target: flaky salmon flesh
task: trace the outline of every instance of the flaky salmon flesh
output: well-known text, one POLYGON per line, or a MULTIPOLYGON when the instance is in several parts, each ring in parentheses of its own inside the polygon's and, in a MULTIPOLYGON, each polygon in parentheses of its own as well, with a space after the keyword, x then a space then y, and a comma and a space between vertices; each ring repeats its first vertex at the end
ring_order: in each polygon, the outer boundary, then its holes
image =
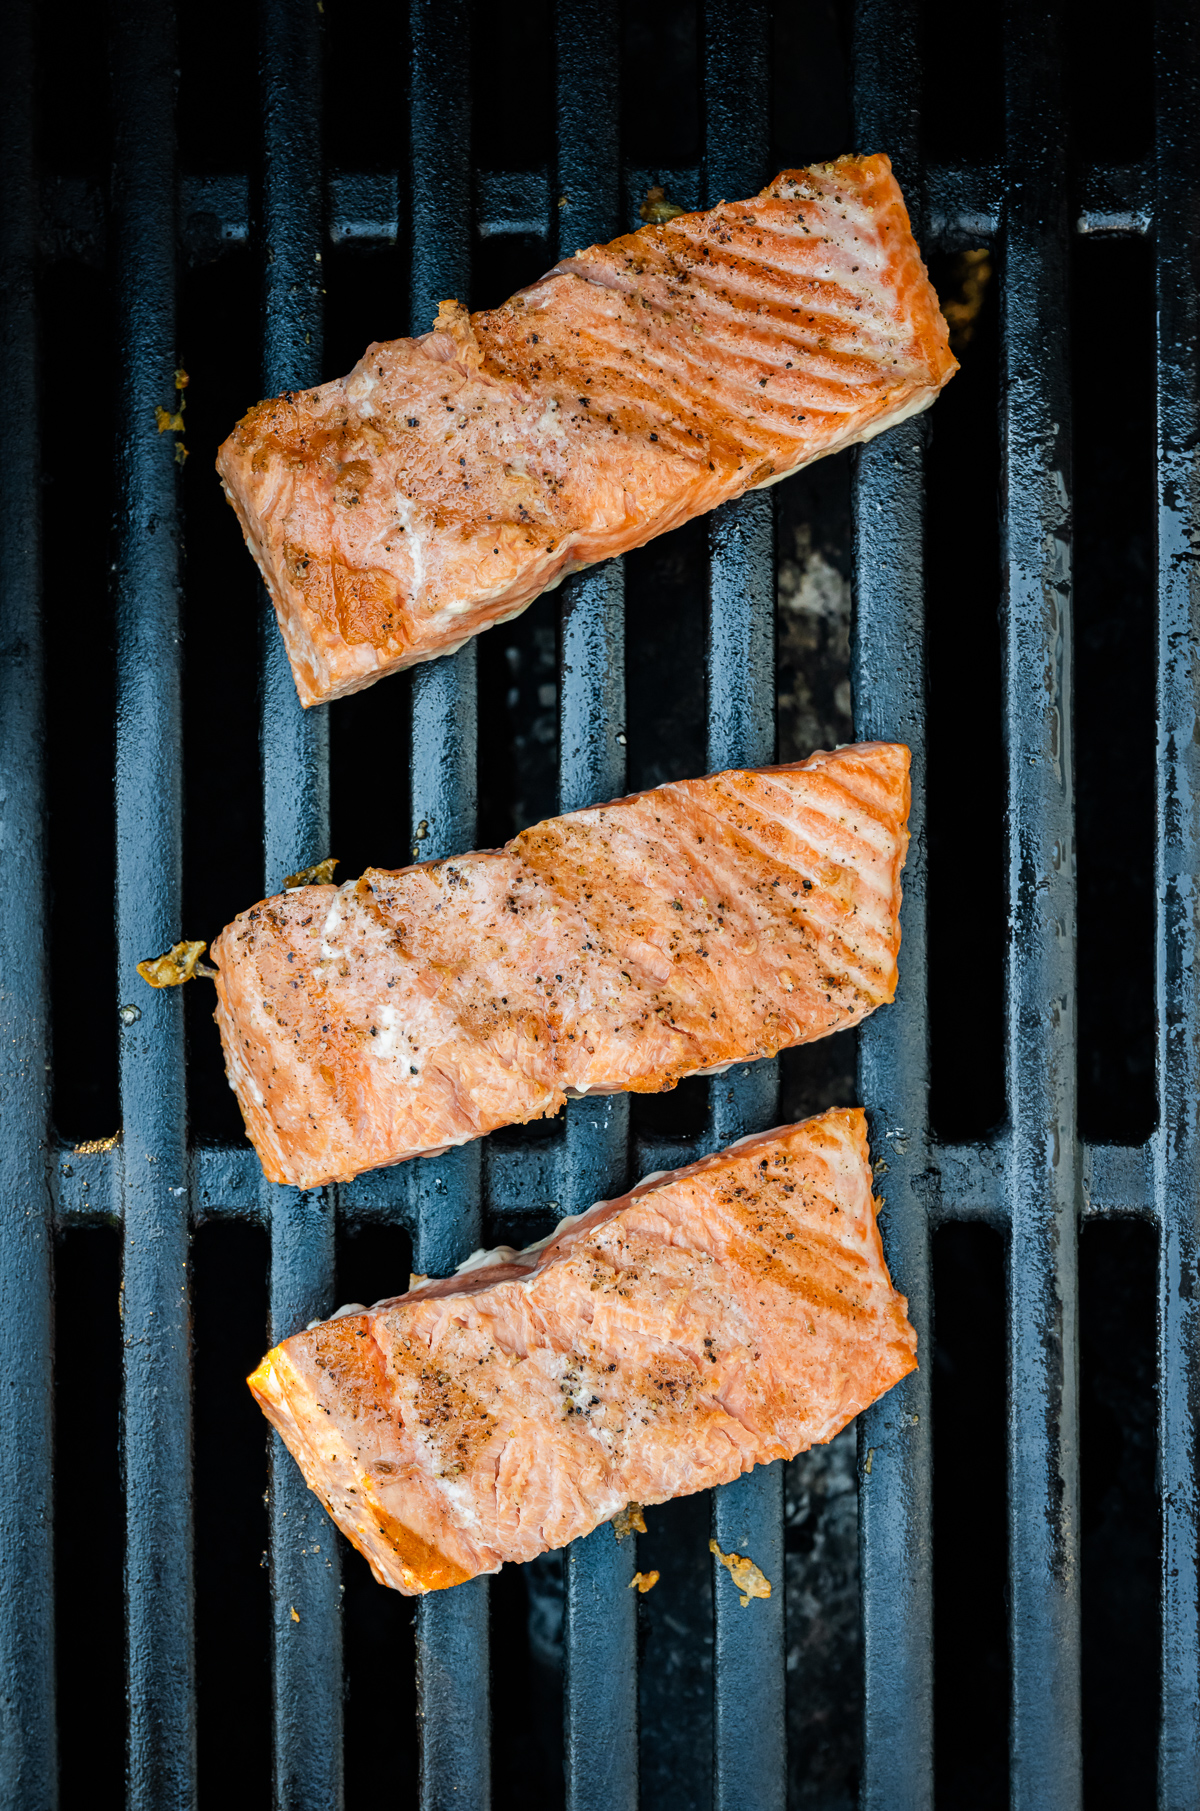
POLYGON ((753 199, 682 216, 577 254, 498 308, 470 315, 458 301, 444 302, 430 334, 371 346, 348 377, 256 405, 219 449, 218 470, 271 594, 303 705, 349 694, 388 673, 451 650, 491 624, 509 619, 571 571, 614 555, 926 408, 958 367, 887 157, 877 154, 784 173, 753 199))
POLYGON ((592 1209, 525 1254, 476 1254, 481 1266, 361 1311, 350 1309, 276 1346, 249 1379, 250 1388, 337 1524, 367 1559, 377 1580, 410 1595, 436 1590, 567 1544, 633 1503, 649 1505, 716 1485, 827 1440, 916 1366, 916 1337, 886 1267, 876 1223, 864 1114, 838 1108, 800 1124, 761 1134, 592 1209))
POLYGON ((500 1127, 555 1113, 572 1093, 670 1089, 683 1077, 763 1056, 856 1023, 895 992, 909 795, 909 752, 901 745, 864 743, 791 764, 683 781, 538 824, 501 849, 392 871, 373 869, 342 886, 300 886, 242 913, 213 943, 220 1029, 228 1074, 264 1169, 271 1180, 311 1187, 459 1144, 500 1127))

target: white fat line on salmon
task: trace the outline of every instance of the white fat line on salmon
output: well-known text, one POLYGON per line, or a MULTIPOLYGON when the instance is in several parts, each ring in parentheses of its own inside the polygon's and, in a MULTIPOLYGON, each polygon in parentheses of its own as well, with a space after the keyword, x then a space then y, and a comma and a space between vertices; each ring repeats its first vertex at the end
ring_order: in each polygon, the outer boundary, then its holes
POLYGON ((332 961, 341 953, 331 940, 332 936, 340 927, 344 918, 344 887, 352 887, 357 883, 347 882, 337 892, 332 900, 322 927, 321 940, 321 956, 324 961, 332 961))
MULTIPOLYGON (((504 1245, 489 1249, 479 1248, 455 1268, 454 1275, 465 1275, 476 1270, 499 1264, 527 1264, 531 1267, 535 1264, 537 1257, 565 1232, 584 1218, 584 1213, 562 1217, 551 1233, 527 1246, 519 1249, 504 1245)), ((591 1213, 594 1207, 585 1211, 591 1213)))
MULTIPOLYGON (((231 1043, 229 1061, 230 1067, 242 1080, 251 1099, 260 1110, 266 1111, 266 1102, 250 1067, 244 1058, 241 1049, 235 1044, 231 1043)), ((263 1015, 256 1010, 252 1015, 252 1024, 262 1021, 263 1015)), ((229 1085, 234 1086, 232 1079, 229 1085)))
POLYGON ((361 363, 347 382, 345 392, 348 399, 355 403, 362 414, 371 415, 375 413, 374 406, 368 401, 378 382, 365 363, 361 363))
POLYGON ((412 1083, 419 1077, 419 1069, 415 1060, 420 1054, 411 1034, 407 1035, 408 1050, 400 1049, 400 1040, 405 1034, 398 1007, 385 1003, 376 1014, 377 1024, 371 1028, 371 1038, 366 1047, 370 1055, 377 1060, 390 1060, 398 1056, 404 1059, 399 1070, 400 1078, 412 1083))
MULTIPOLYGON (((415 511, 409 498, 398 487, 394 494, 395 515, 406 537, 405 545, 412 567, 411 595, 415 604, 423 587, 426 567, 424 549, 415 511)), ((448 650, 438 650, 439 654, 448 650)))

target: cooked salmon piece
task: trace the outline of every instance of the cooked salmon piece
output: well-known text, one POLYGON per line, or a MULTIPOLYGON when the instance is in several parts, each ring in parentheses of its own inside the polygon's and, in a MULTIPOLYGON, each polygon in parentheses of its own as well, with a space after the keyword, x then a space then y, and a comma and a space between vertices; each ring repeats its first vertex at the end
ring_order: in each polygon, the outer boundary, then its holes
POLYGON ((555 1113, 571 1093, 667 1090, 685 1076, 765 1055, 853 1024, 895 993, 901 872, 907 844, 909 751, 900 745, 864 743, 791 764, 680 782, 538 824, 499 849, 392 871, 373 869, 341 886, 299 886, 243 912, 213 943, 220 1028, 228 1075, 266 1173, 272 1180, 311 1187, 468 1141, 501 1126, 555 1113))
POLYGON ((257 404, 219 449, 218 468, 272 598, 304 706, 356 691, 385 674, 450 651, 493 623, 510 619, 569 572, 637 546, 696 515, 927 408, 958 366, 887 157, 877 154, 784 173, 753 199, 682 216, 576 254, 498 308, 470 315, 459 301, 444 302, 429 334, 371 346, 348 377, 257 404))
POLYGON ((275 1347, 247 1381, 338 1526, 367 1559, 376 1578, 410 1595, 436 1590, 567 1544, 634 1503, 647 1505, 727 1482, 751 1469, 827 1441, 915 1366, 916 1337, 882 1256, 862 1110, 837 1108, 800 1124, 767 1132, 596 1206, 526 1253, 477 1254, 456 1276, 318 1324, 275 1347))

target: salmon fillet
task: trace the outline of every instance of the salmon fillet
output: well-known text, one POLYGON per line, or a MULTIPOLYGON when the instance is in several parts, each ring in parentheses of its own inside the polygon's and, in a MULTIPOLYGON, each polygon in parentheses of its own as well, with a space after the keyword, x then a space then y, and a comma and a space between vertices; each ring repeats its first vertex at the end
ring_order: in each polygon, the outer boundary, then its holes
POLYGON ((526 1254, 476 1254, 477 1268, 360 1311, 348 1310, 276 1346, 247 1381, 333 1518, 383 1582, 409 1595, 440 1589, 567 1544, 634 1502, 647 1505, 730 1481, 746 1471, 831 1439, 850 1419, 915 1367, 916 1336, 887 1271, 877 1228, 863 1112, 841 1109, 757 1136, 596 1207, 526 1254))
POLYGON ((762 1056, 854 1024, 895 992, 901 871, 907 844, 909 751, 900 745, 864 743, 793 764, 680 782, 538 824, 501 849, 390 871, 374 869, 341 886, 302 886, 254 906, 223 930, 213 945, 220 1030, 229 1078, 266 1173, 272 1180, 310 1187, 469 1141, 500 1126, 555 1113, 571 1093, 666 1090, 685 1076, 762 1056))
POLYGON ((348 377, 256 405, 220 448, 217 466, 272 598, 304 706, 359 690, 385 674, 450 651, 494 622, 508 620, 571 571, 613 555, 926 408, 958 367, 887 158, 879 154, 783 173, 755 198, 652 225, 566 260, 500 307, 470 316, 460 302, 444 302, 430 334, 371 346, 348 377))

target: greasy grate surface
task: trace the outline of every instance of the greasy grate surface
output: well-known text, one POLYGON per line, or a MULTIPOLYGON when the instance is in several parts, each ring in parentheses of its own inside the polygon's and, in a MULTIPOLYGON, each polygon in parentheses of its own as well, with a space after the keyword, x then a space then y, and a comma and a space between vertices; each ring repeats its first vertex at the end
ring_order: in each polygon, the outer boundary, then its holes
POLYGON ((1037 1811, 1151 1803, 1193 1806, 1200 1774, 1198 1512, 1196 790, 1196 18, 1179 0, 1140 16, 1076 4, 982 9, 971 33, 949 0, 629 5, 315 7, 307 0, 46 10, 15 0, 3 10, 0 503, 0 1342, 0 1799, 16 1807, 233 1803, 321 1809, 381 1789, 403 1805, 529 1805, 655 1811, 1016 1806, 1037 1811), (573 581, 451 659, 302 717, 256 578, 210 468, 216 444, 251 399, 349 367, 369 338, 425 329, 443 296, 490 304, 564 253, 633 225, 648 186, 699 206, 850 146, 891 152, 942 296, 962 303, 983 249, 991 276, 955 381, 933 414, 573 581), (332 850, 346 873, 495 842, 538 816, 681 774, 805 752, 855 734, 908 740, 917 781, 899 1000, 861 1031, 662 1098, 577 1103, 559 1120, 312 1196, 264 1186, 224 1083, 206 988, 149 996, 133 964, 184 935, 209 937, 251 898, 332 850), (414 1605, 375 1588, 264 1434, 241 1380, 270 1337, 495 1238, 534 1238, 563 1213, 753 1128, 858 1097, 870 1107, 889 1257, 922 1337, 922 1368, 833 1447, 651 1513, 636 1553, 603 1528, 568 1552, 414 1605), (778 1588, 745 1612, 707 1555, 709 1535, 754 1557, 778 1588), (154 422, 187 367, 186 464, 154 422), (636 1564, 663 1574, 647 1598, 626 1588, 636 1564))

